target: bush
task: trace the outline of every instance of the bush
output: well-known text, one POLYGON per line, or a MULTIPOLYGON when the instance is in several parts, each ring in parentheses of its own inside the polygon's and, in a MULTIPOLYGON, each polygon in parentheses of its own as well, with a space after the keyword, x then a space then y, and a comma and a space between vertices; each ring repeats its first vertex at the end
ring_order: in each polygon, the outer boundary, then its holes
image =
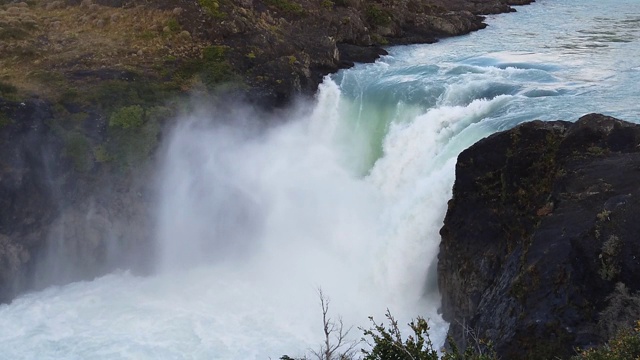
POLYGON ((321 2, 321 6, 325 8, 330 9, 334 7, 334 2, 330 0, 322 0, 321 2))
POLYGON ((365 14, 368 22, 375 26, 385 26, 391 24, 391 14, 387 11, 375 5, 371 5, 366 8, 365 14))
POLYGON ((79 172, 86 172, 92 168, 91 159, 89 156, 91 148, 89 140, 82 134, 78 132, 73 132, 66 138, 65 149, 65 155, 71 160, 75 170, 79 172))
POLYGON ((177 32, 181 30, 181 26, 180 25, 176 19, 169 19, 166 25, 172 33, 173 32, 177 32))
POLYGON ((371 350, 361 350, 365 355, 364 360, 385 360, 389 359, 408 360, 420 359, 421 360, 438 360, 438 353, 434 348, 428 332, 429 328, 427 321, 420 317, 408 324, 414 334, 403 340, 397 322, 387 309, 386 317, 389 322, 389 329, 382 324, 377 324, 371 316, 369 319, 374 324, 372 328, 364 330, 364 335, 372 338, 371 350))
POLYGON ((11 84, 0 81, 0 96, 8 96, 8 95, 17 93, 17 88, 11 84))
POLYGON ((219 2, 216 0, 198 0, 198 2, 207 14, 215 18, 224 18, 225 14, 220 10, 219 2))
POLYGON ((337 6, 344 7, 348 7, 352 5, 350 0, 333 0, 333 1, 336 7, 337 6))
POLYGON ((138 105, 134 105, 121 108, 115 111, 111 116, 109 122, 109 127, 115 127, 125 129, 135 129, 140 128, 143 124, 144 109, 138 105))
POLYGON ((98 145, 93 149, 93 153, 95 158, 98 163, 107 163, 113 160, 112 157, 104 145, 98 145))
POLYGON ((598 348, 594 348, 582 351, 579 355, 572 357, 572 360, 621 360, 636 359, 640 358, 640 321, 637 321, 634 328, 627 328, 620 331, 606 344, 598 348))
POLYGON ((203 49, 201 59, 194 59, 185 63, 176 74, 183 79, 188 79, 198 74, 202 82, 209 90, 213 89, 224 83, 232 83, 239 80, 239 76, 234 72, 232 67, 227 60, 226 52, 230 48, 226 46, 210 46, 203 49))
POLYGON ((301 16, 306 14, 303 7, 301 5, 290 0, 265 0, 265 3, 289 15, 296 16, 301 16))
POLYGON ((11 124, 12 124, 12 120, 6 115, 2 113, 0 113, 0 129, 11 124))
MULTIPOLYGON (((434 348, 429 333, 430 328, 426 319, 419 317, 408 324, 413 334, 403 339, 396 320, 387 309, 385 316, 389 322, 388 327, 381 323, 376 323, 372 316, 368 318, 374 325, 368 329, 361 329, 366 337, 371 339, 364 338, 359 342, 349 341, 348 336, 350 329, 345 329, 342 320, 335 321, 329 317, 329 299, 325 297, 321 289, 318 290, 323 318, 324 343, 320 347, 319 351, 312 351, 312 359, 323 360, 353 360, 357 359, 370 360, 439 360, 439 354, 434 348), (364 341, 371 349, 361 349, 362 358, 357 355, 355 348, 364 341)), ((460 353, 454 343, 449 339, 450 349, 443 353, 442 360, 498 360, 497 355, 493 350, 491 344, 484 343, 474 336, 476 348, 469 346, 464 353, 460 353)), ((309 357, 293 358, 284 354, 279 360, 307 360, 309 357)))
POLYGON ((623 330, 632 328, 635 324, 634 319, 640 319, 640 296, 637 292, 631 293, 624 283, 619 282, 615 286, 614 290, 607 298, 607 305, 599 315, 598 328, 600 335, 605 339, 609 339, 613 337, 623 330))

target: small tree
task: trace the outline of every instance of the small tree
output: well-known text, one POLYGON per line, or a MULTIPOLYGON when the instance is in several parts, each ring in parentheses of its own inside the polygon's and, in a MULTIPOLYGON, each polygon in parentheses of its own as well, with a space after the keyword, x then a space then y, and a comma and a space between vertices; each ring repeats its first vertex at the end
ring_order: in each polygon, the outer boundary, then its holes
MULTIPOLYGON (((372 342, 366 341, 371 346, 371 350, 362 350, 365 360, 439 360, 439 354, 434 348, 429 333, 430 329, 427 320, 419 316, 408 324, 413 333, 404 340, 395 319, 388 309, 385 315, 389 323, 389 328, 375 322, 372 317, 369 318, 373 325, 371 329, 363 329, 365 336, 371 336, 372 342)), ((449 349, 443 352, 441 360, 496 360, 497 356, 490 343, 486 343, 473 334, 471 335, 477 346, 469 346, 462 354, 453 341, 449 338, 449 349)))
MULTIPOLYGON (((388 329, 383 323, 376 323, 372 316, 368 318, 374 326, 368 329, 361 329, 369 339, 363 338, 362 341, 369 345, 369 349, 361 349, 360 355, 355 349, 361 342, 348 341, 348 335, 351 329, 345 329, 341 318, 335 321, 329 317, 329 299, 325 297, 321 289, 318 290, 322 312, 324 340, 318 351, 311 350, 314 359, 323 360, 354 360, 358 359, 369 360, 439 360, 439 353, 434 348, 429 333, 430 329, 427 320, 419 316, 408 324, 413 333, 404 340, 397 322, 388 309, 385 315, 389 323, 388 329)), ((498 358, 490 343, 485 343, 472 333, 472 339, 477 343, 475 347, 470 346, 461 354, 454 342, 449 338, 449 350, 443 350, 441 360, 497 360, 498 358)), ((279 360, 309 360, 306 356, 302 358, 294 358, 284 355, 279 360)))
POLYGON ((312 350, 314 357, 319 360, 349 360, 354 358, 358 342, 350 341, 347 338, 351 328, 345 329, 342 319, 338 318, 337 322, 330 318, 328 314, 330 301, 329 298, 325 297, 321 289, 318 289, 318 293, 322 310, 324 342, 318 351, 312 350))
POLYGON ((633 328, 623 328, 612 338, 604 345, 597 348, 593 348, 581 351, 578 355, 572 357, 572 360, 617 360, 640 359, 640 321, 637 321, 633 328))
POLYGON ((373 327, 369 329, 363 329, 364 335, 372 337, 372 342, 366 341, 371 346, 371 350, 362 350, 365 360, 386 360, 390 359, 399 360, 438 360, 438 353, 434 348, 428 332, 429 328, 428 323, 424 318, 420 317, 408 324, 414 334, 409 336, 404 341, 397 322, 388 309, 385 315, 389 322, 389 326, 388 330, 383 324, 376 323, 373 317, 368 317, 373 324, 373 327))

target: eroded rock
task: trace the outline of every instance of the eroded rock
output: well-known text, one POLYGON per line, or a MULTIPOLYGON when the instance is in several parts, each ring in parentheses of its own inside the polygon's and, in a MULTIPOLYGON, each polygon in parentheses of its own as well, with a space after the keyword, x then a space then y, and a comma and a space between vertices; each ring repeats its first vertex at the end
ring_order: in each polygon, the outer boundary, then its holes
POLYGON ((640 222, 636 221, 640 206, 640 126, 602 115, 590 113, 574 123, 561 121, 551 122, 533 121, 483 139, 460 154, 456 168, 456 180, 443 227, 438 269, 439 286, 443 297, 443 316, 451 323, 450 334, 463 347, 471 340, 470 334, 493 342, 501 358, 536 359, 572 356, 576 347, 583 348, 603 343, 621 323, 628 320, 611 309, 615 302, 640 290, 640 222))

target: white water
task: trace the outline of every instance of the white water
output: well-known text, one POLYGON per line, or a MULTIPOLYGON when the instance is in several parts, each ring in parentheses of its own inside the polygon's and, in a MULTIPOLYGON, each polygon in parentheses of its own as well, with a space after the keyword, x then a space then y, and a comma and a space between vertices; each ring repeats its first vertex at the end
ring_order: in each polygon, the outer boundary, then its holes
MULTIPOLYGON (((0 305, 0 359, 275 359, 284 354, 296 357, 321 344, 322 326, 318 287, 331 299, 330 315, 343 317, 345 325, 366 326, 369 314, 380 320, 388 307, 403 324, 418 315, 430 318, 435 342, 442 343, 447 327, 436 312, 439 304, 434 267, 441 227, 454 178, 456 154, 484 136, 533 118, 575 120, 579 115, 596 110, 637 122, 640 116, 635 87, 640 76, 638 45, 640 10, 629 0, 610 1, 606 6, 595 0, 539 0, 535 5, 521 8, 519 13, 493 17, 489 29, 434 45, 397 48, 380 62, 342 72, 322 84, 315 103, 292 109, 281 124, 265 130, 256 114, 240 109, 232 114, 205 110, 184 116, 165 143, 158 178, 161 194, 157 211, 158 275, 142 279, 121 271, 89 282, 76 283, 22 296, 9 305, 0 305), (584 37, 585 32, 599 25, 614 32, 613 39, 584 37)), ((361 332, 354 327, 352 337, 359 340, 361 332)))

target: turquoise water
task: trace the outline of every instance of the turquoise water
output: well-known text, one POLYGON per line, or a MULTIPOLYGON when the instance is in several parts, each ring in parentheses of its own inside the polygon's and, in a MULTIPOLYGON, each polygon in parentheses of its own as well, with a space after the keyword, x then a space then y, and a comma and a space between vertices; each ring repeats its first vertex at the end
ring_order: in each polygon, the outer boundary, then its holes
POLYGON ((516 14, 489 16, 487 29, 462 37, 447 39, 431 46, 418 45, 391 49, 391 54, 375 64, 363 65, 336 75, 332 78, 340 84, 344 96, 354 102, 352 116, 365 111, 358 121, 358 125, 370 133, 369 142, 372 153, 364 166, 365 170, 382 154, 381 147, 388 123, 411 121, 418 114, 443 106, 465 106, 477 99, 491 99, 503 94, 508 97, 506 104, 475 120, 474 124, 483 134, 508 129, 521 122, 534 119, 551 120, 562 119, 572 121, 587 113, 598 112, 634 122, 640 121, 640 106, 637 100, 640 75, 640 3, 636 1, 573 1, 541 0, 530 6, 519 7, 516 14))
POLYGON ((437 314, 440 300, 435 279, 435 263, 441 226, 454 179, 456 155, 482 137, 532 119, 573 121, 588 112, 599 112, 640 123, 637 83, 640 79, 640 1, 539 0, 533 5, 519 8, 517 13, 488 17, 489 28, 467 36, 443 40, 439 44, 396 47, 377 63, 360 65, 325 79, 313 103, 301 103, 290 111, 286 122, 264 132, 253 127, 260 116, 242 108, 234 115, 204 111, 186 115, 164 142, 157 177, 160 189, 157 212, 158 274, 141 278, 122 271, 96 279, 24 295, 8 305, 0 305, 0 359, 276 359, 282 355, 301 356, 318 347, 323 339, 318 287, 331 299, 330 316, 352 326, 351 339, 361 338, 358 326, 367 326, 367 315, 380 320, 388 307, 402 324, 419 315, 430 318, 435 343, 442 343, 448 326, 437 314), (232 116, 235 125, 213 120, 232 116))

